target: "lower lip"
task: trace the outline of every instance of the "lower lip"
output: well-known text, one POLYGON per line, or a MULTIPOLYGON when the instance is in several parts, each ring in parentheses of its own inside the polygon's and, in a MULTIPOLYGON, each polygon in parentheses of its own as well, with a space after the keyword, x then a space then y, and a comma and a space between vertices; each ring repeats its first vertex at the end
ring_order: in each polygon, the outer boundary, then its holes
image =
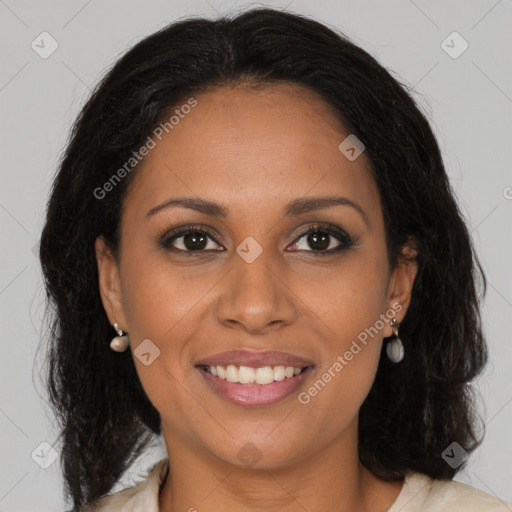
POLYGON ((312 371, 312 367, 308 365, 299 375, 279 381, 264 385, 254 384, 242 384, 221 379, 209 373, 200 367, 197 367, 200 373, 210 386, 217 392, 235 404, 248 407, 255 406, 262 406, 274 404, 290 396, 297 390, 312 371))

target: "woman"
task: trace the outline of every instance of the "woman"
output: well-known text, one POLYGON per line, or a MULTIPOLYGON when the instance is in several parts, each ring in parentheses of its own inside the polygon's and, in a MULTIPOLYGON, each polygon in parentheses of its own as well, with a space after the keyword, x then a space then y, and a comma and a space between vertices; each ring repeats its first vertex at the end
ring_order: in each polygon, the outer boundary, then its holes
POLYGON ((452 193, 430 125, 401 85, 369 55, 342 36, 311 19, 270 9, 255 9, 234 17, 212 21, 196 18, 175 23, 139 43, 114 66, 94 92, 78 118, 51 193, 40 253, 50 304, 55 309, 48 380, 50 399, 62 426, 62 464, 67 494, 77 511, 143 510, 147 512, 242 510, 456 511, 507 510, 505 503, 478 490, 451 480, 478 444, 470 382, 485 367, 486 351, 479 316, 477 281, 486 282, 452 193), (158 462, 139 485, 108 495, 127 468, 158 433, 163 435, 168 457, 158 462))

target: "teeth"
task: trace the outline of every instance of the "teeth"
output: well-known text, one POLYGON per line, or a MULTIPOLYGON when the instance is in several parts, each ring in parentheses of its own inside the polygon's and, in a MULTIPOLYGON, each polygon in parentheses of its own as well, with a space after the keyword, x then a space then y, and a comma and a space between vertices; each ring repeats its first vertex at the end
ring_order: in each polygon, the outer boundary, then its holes
POLYGON ((290 378, 294 376, 294 367, 286 367, 285 370, 285 376, 286 378, 290 378))
POLYGON ((257 384, 261 384, 263 385, 272 383, 274 379, 274 375, 273 368, 271 367, 261 367, 256 369, 256 377, 255 381, 257 384))
POLYGON ((256 373, 254 369, 254 368, 249 367, 241 366, 238 371, 238 382, 245 384, 253 384, 255 381, 256 377, 256 373))
POLYGON ((273 368, 273 380, 277 381, 281 381, 285 379, 285 367, 283 366, 278 366, 273 368))
POLYGON ((302 368, 298 367, 292 367, 278 366, 272 367, 268 366, 257 368, 242 366, 230 365, 225 366, 207 366, 208 370, 211 374, 229 382, 234 382, 244 384, 258 384, 262 385, 269 384, 275 381, 281 381, 287 378, 291 378, 301 373, 302 368))

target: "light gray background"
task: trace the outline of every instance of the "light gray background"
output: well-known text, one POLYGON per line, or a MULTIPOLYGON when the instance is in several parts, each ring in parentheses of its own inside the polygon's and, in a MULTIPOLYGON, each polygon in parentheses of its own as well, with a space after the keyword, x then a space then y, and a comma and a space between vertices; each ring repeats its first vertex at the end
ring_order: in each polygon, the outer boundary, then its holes
MULTIPOLYGON (((45 409, 39 376, 41 353, 35 355, 40 336, 44 297, 39 263, 33 252, 39 238, 49 186, 68 135, 70 125, 97 80, 120 54, 144 37, 177 18, 192 14, 205 16, 262 4, 213 0, 175 1, 110 0, 44 1, 0 0, 0 35, 2 64, 0 68, 0 126, 1 162, 0 223, 2 246, 0 257, 1 364, 0 419, 0 512, 65 510, 66 506, 61 496, 61 477, 57 461, 44 470, 33 459, 49 463, 53 452, 41 442, 56 443, 55 425, 45 409), (30 46, 44 30, 50 33, 59 45, 54 54, 43 60, 30 46)), ((512 4, 510 0, 437 1, 415 0, 378 1, 284 0, 265 4, 312 16, 341 30, 419 92, 415 97, 432 121, 454 189, 469 224, 490 283, 482 312, 490 347, 490 363, 484 376, 478 380, 487 432, 483 446, 471 457, 467 470, 455 478, 512 502, 511 426, 512 422, 512 344, 510 340, 512 308, 512 230, 511 120, 512 116, 511 36, 512 4), (455 30, 470 44, 467 50, 456 59, 448 55, 440 44, 455 30)), ((161 442, 134 467, 119 486, 131 485, 149 465, 166 454, 161 442)), ((453 52, 461 48, 461 39, 447 40, 453 52)))

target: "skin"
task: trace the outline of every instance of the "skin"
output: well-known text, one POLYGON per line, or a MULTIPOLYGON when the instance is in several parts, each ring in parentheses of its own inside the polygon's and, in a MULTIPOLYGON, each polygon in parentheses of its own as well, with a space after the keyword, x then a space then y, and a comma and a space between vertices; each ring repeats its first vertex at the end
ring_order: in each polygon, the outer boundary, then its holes
MULTIPOLYGON (((147 367, 134 355, 137 372, 148 397, 160 413, 164 438, 172 469, 161 488, 159 503, 161 512, 247 510, 286 511, 386 511, 396 499, 404 482, 383 482, 361 465, 357 455, 358 411, 374 380, 384 337, 393 335, 389 322, 308 404, 300 404, 296 393, 275 404, 262 407, 240 407, 212 391, 194 365, 202 357, 233 349, 280 350, 313 360, 315 369, 297 392, 308 390, 349 348, 358 335, 394 306, 399 323, 407 312, 416 271, 415 263, 403 261, 390 270, 386 249, 384 223, 378 192, 365 154, 350 162, 337 147, 349 133, 319 97, 298 85, 280 84, 254 90, 248 87, 219 88, 194 96, 199 104, 149 153, 131 184, 123 206, 119 262, 112 257, 101 237, 96 242, 101 298, 110 321, 129 333, 132 353, 144 339, 151 339, 161 354, 147 367), (200 223, 222 241, 209 240, 206 252, 185 254, 158 246, 159 235, 172 228, 200 223), (357 242, 353 247, 322 257, 303 235, 310 223, 331 223, 345 230, 357 242), (341 204, 292 217, 284 216, 285 204, 300 197, 345 196, 363 208, 369 224, 355 208, 341 204), (218 202, 230 212, 222 219, 181 207, 167 208, 147 218, 146 212, 171 198, 196 197, 218 202), (256 260, 248 264, 235 250, 250 235, 264 250, 256 260), (246 443, 252 443, 261 459, 251 467, 238 458, 239 450, 248 450, 246 443)), ((329 249, 341 243, 331 235, 329 249)), ((404 253, 414 257, 413 247, 405 247, 404 253)), ((184 237, 173 243, 183 250, 184 237)))

